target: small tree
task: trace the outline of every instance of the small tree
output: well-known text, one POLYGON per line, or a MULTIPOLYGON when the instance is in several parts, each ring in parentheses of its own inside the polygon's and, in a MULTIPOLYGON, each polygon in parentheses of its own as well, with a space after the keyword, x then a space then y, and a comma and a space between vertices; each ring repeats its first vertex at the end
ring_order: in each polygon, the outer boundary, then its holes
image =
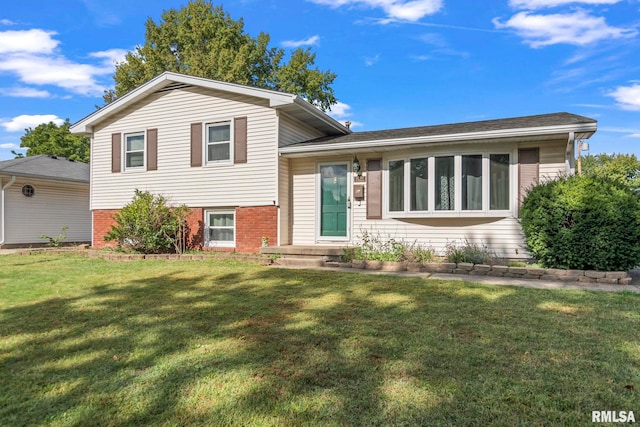
POLYGON ((180 252, 183 245, 184 233, 187 215, 192 211, 184 205, 177 207, 170 207, 165 197, 160 195, 154 195, 149 192, 143 192, 136 189, 134 199, 113 216, 116 223, 105 237, 105 241, 116 241, 119 248, 146 254, 153 253, 180 252))
POLYGON ((609 178, 592 175, 564 177, 533 187, 523 202, 521 213, 521 223, 529 250, 543 266, 557 268, 607 270, 627 270, 640 264, 640 198, 626 185, 609 178))
MULTIPOLYGON (((22 137, 20 146, 28 149, 26 156, 32 156, 42 154, 49 154, 68 158, 72 160, 88 163, 90 158, 90 139, 85 136, 71 134, 69 129, 71 125, 68 118, 64 123, 59 126, 52 122, 40 124, 34 128, 28 128, 22 137)), ((19 153, 14 153, 17 157, 21 157, 19 153)))

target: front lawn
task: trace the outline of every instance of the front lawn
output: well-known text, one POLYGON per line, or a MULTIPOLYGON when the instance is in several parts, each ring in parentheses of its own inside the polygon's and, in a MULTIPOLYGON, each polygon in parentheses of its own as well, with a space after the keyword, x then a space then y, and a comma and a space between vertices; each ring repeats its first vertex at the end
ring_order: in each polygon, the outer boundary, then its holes
POLYGON ((118 262, 65 255, 0 256, 0 426, 40 425, 65 426, 308 425, 591 425, 591 410, 632 411, 640 420, 640 294, 537 290, 401 277, 318 271, 283 270, 231 261, 146 261, 118 262))

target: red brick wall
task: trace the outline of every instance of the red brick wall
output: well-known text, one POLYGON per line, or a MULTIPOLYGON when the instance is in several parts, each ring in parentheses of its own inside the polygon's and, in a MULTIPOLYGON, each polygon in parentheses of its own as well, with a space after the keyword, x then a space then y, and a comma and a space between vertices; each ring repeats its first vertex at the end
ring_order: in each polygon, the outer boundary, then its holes
POLYGON ((258 207, 240 207, 236 208, 236 251, 244 253, 257 253, 262 244, 262 237, 268 237, 269 241, 269 245, 273 246, 277 245, 277 206, 260 206, 258 207))
POLYGON ((113 213, 117 210, 93 210, 93 237, 92 248, 99 249, 106 247, 116 247, 115 242, 105 242, 104 237, 111 229, 111 225, 115 224, 112 217, 113 213))
MULTIPOLYGON (((262 237, 268 237, 270 246, 277 245, 277 206, 262 206, 260 207, 242 207, 236 208, 236 248, 205 248, 205 250, 226 251, 234 251, 246 253, 257 253, 262 243, 262 237)), ((104 237, 110 230, 114 222, 112 216, 116 210, 93 210, 93 247, 97 249, 116 246, 114 242, 105 242, 104 237)), ((202 248, 204 241, 204 208, 193 208, 187 219, 188 231, 187 246, 191 249, 202 248)))

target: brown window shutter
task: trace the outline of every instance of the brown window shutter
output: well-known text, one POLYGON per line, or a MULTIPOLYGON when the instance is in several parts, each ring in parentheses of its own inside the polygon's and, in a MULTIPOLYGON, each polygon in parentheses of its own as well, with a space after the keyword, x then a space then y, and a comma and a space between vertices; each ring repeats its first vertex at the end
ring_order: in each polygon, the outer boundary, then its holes
POLYGON ((202 153, 203 149, 202 128, 202 123, 191 123, 191 166, 194 167, 202 166, 202 153))
POLYGON ((234 119, 234 163, 247 163, 247 117, 238 117, 234 119))
POLYGON ((534 148, 518 149, 518 175, 519 173, 518 182, 519 187, 518 194, 518 207, 521 207, 522 203, 530 188, 539 183, 539 148, 534 148))
POLYGON ((147 129, 147 171, 157 170, 157 129, 147 129))
POLYGON ((121 152, 122 148, 121 139, 121 133, 113 133, 112 136, 112 173, 117 173, 121 172, 121 152))
POLYGON ((367 201, 367 219, 382 219, 382 159, 369 159, 367 162, 367 193, 366 197, 367 201))

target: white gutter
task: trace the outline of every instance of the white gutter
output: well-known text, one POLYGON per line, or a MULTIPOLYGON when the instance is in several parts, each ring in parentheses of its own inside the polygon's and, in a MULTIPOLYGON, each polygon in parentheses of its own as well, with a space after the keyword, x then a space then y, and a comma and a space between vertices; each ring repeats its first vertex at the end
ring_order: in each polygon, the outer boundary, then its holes
POLYGON ((0 241, 0 248, 4 244, 5 240, 5 190, 13 184, 16 180, 16 176, 12 176, 9 182, 3 186, 2 185, 1 192, 0 200, 1 205, 0 212, 0 219, 2 231, 2 238, 0 241))
POLYGON ((425 136, 379 140, 366 140, 351 142, 346 142, 333 144, 293 146, 280 148, 281 155, 320 152, 342 150, 350 150, 362 148, 390 147, 426 143, 457 142, 498 138, 520 137, 525 136, 538 136, 560 134, 570 132, 575 132, 594 133, 597 129, 597 123, 590 123, 581 125, 564 125, 543 127, 510 129, 452 134, 425 136))

